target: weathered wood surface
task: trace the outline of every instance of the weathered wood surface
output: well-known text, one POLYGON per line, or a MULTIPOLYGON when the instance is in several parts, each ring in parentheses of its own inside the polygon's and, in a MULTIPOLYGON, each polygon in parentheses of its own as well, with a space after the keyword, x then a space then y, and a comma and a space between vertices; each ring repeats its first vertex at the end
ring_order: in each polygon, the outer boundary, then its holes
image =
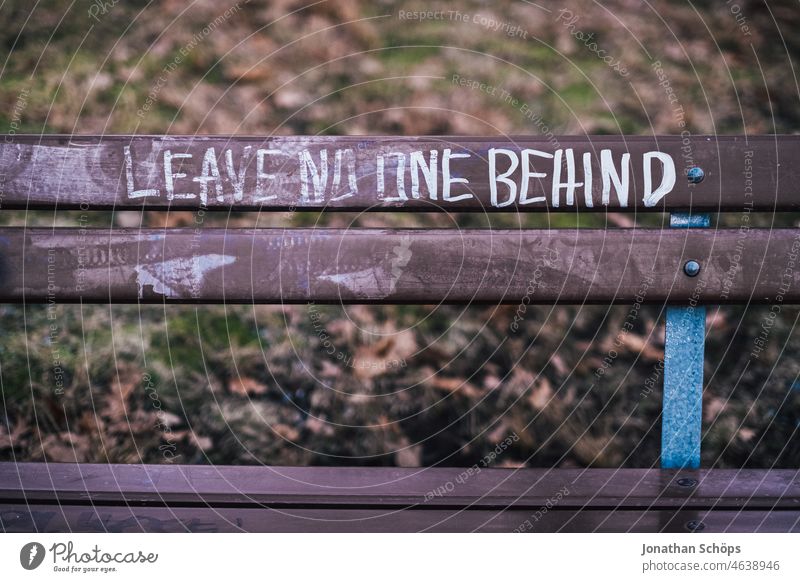
POLYGON ((704 470, 690 471, 643 469, 502 469, 307 467, 27 463, 0 462, 0 499, 7 500, 68 503, 72 502, 189 503, 241 503, 291 506, 311 504, 344 505, 358 503, 392 506, 431 505, 539 507, 565 488, 569 493, 560 501, 560 506, 603 507, 609 504, 648 508, 654 506, 784 508, 797 508, 800 495, 800 470, 704 470), (680 484, 683 478, 697 482, 689 487, 680 484))
POLYGON ((697 211, 800 210, 800 136, 668 136, 646 137, 615 136, 513 137, 350 137, 124 136, 8 135, 0 145, 0 187, 3 208, 151 208, 193 208, 253 210, 376 210, 399 209, 433 211, 656 211, 691 208, 697 211), (696 166, 705 170, 705 178, 699 185, 688 182, 686 170, 696 166))
POLYGON ((606 509, 602 510, 554 509, 540 517, 535 510, 495 509, 462 510, 450 509, 414 510, 346 508, 278 509, 271 508, 94 506, 23 504, 0 506, 0 524, 7 533, 117 532, 178 533, 182 532, 343 533, 407 533, 424 532, 447 533, 472 532, 495 533, 550 533, 561 532, 584 533, 598 532, 615 533, 633 532, 642 533, 687 533, 691 522, 702 522, 702 533, 800 532, 800 510, 744 510, 690 511, 678 509, 606 509))
POLYGON ((0 227, 0 302, 57 303, 80 302, 153 303, 167 302, 288 303, 499 303, 518 304, 643 302, 650 303, 752 303, 796 302, 800 301, 800 271, 797 267, 800 231, 789 229, 737 231, 663 230, 646 229, 489 231, 485 230, 268 229, 246 230, 200 229, 29 229, 0 227), (682 267, 689 258, 701 262, 700 275, 689 278, 682 267))
POLYGON ((628 469, 523 470, 430 468, 414 469, 374 468, 321 468, 24 464, 0 463, 0 522, 4 531, 254 531, 277 532, 300 531, 389 531, 580 531, 687 531, 689 521, 703 522, 703 532, 746 531, 800 531, 800 483, 797 470, 723 470, 671 471, 628 469))

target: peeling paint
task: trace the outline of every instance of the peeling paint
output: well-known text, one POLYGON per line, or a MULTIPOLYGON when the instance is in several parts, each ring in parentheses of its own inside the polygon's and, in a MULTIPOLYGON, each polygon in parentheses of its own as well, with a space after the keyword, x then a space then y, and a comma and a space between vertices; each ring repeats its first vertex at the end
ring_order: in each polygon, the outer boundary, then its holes
POLYGON ((207 272, 233 263, 237 260, 237 256, 211 254, 189 257, 182 257, 152 264, 139 265, 135 267, 139 298, 144 298, 144 289, 147 285, 152 287, 152 292, 170 298, 185 297, 198 297, 207 272))
POLYGON ((328 275, 320 275, 318 279, 328 280, 338 285, 343 286, 359 297, 380 298, 384 298, 390 294, 394 289, 396 283, 391 276, 382 266, 378 266, 358 271, 347 273, 339 273, 328 275), (372 293, 373 289, 378 293, 372 293))
POLYGON ((391 270, 388 270, 382 265, 351 272, 319 275, 319 279, 330 281, 338 285, 343 286, 359 297, 375 299, 379 298, 383 299, 395 292, 397 284, 412 256, 411 248, 412 238, 408 235, 404 235, 400 240, 398 244, 393 247, 391 257, 388 253, 385 257, 390 263, 391 270))

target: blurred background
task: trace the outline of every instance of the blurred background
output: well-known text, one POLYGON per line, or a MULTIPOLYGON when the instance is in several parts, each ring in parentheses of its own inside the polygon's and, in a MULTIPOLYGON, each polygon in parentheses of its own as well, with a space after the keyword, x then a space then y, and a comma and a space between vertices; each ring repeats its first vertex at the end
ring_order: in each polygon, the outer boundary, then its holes
MULTIPOLYGON (((0 3, 0 130, 5 133, 246 134, 270 135, 449 134, 723 134, 796 133, 800 125, 800 3, 761 0, 501 2, 271 1, 7 1, 0 3), (458 78, 487 84, 498 91, 462 85, 458 78), (505 89, 521 106, 497 97, 505 89), (423 19, 418 11, 441 11, 423 19)), ((664 347, 663 308, 644 307, 629 334, 622 331, 631 306, 530 307, 516 333, 509 330, 517 306, 292 306, 57 306, 4 306, 0 306, 0 460, 310 465, 463 466, 534 466, 652 467, 658 464, 664 347)), ((770 307, 708 308, 702 462, 707 467, 797 467, 800 463, 799 309, 783 306, 758 357, 751 354, 770 307)), ((258 215, 206 214, 204 226, 300 226, 621 227, 665 224, 665 216, 583 215, 284 214, 258 215)), ((193 226, 194 213, 90 213, 86 224, 78 213, 1 211, 0 224, 70 226, 193 226)), ((797 215, 758 216, 758 226, 798 226, 797 215)), ((739 227, 740 215, 715 216, 716 225, 739 227)))

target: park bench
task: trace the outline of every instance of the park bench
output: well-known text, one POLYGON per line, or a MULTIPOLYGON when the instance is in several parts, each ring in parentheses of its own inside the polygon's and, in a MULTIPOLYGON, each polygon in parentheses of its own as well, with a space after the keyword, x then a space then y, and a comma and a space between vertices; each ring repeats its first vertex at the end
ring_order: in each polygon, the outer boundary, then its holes
POLYGON ((645 531, 800 531, 800 479, 796 469, 700 469, 701 420, 706 304, 791 304, 800 302, 799 229, 749 227, 751 212, 800 211, 800 136, 716 137, 417 137, 7 136, 0 146, 2 209, 94 210, 171 210, 280 212, 325 211, 508 212, 669 212, 670 228, 473 229, 177 228, 0 228, 0 303, 45 303, 492 304, 653 304, 666 306, 661 466, 636 469, 525 469, 132 465, 0 463, 0 522, 4 531, 645 531), (741 228, 711 228, 711 213, 732 212, 741 218, 741 228))

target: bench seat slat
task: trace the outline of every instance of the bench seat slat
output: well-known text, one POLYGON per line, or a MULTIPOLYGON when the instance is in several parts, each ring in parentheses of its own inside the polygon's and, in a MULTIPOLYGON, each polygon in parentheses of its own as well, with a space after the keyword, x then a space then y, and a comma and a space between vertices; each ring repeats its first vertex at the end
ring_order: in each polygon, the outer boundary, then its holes
POLYGON ((0 302, 55 303, 219 303, 443 303, 569 304, 630 302, 665 303, 773 303, 780 292, 783 303, 800 302, 800 269, 786 269, 797 259, 800 231, 789 229, 749 230, 745 236, 738 230, 697 231, 693 230, 611 229, 492 231, 487 230, 275 229, 32 229, 0 227, 0 302), (689 258, 701 263, 700 274, 689 278, 682 269, 689 258))
POLYGON ((539 510, 483 509, 466 511, 454 509, 418 510, 397 510, 352 508, 340 509, 323 508, 297 509, 209 507, 67 506, 17 504, 4 507, 0 523, 6 532, 73 533, 127 532, 166 533, 199 532, 324 533, 414 533, 418 532, 455 533, 465 532, 510 533, 520 531, 530 533, 552 533, 561 532, 584 533, 600 532, 611 533, 686 533, 688 522, 702 522, 704 533, 787 533, 800 531, 800 510, 728 510, 706 511, 663 509, 644 510, 640 509, 593 510, 559 509, 549 510, 542 518, 539 510))
POLYGON ((5 531, 513 531, 528 522, 530 531, 685 531, 689 520, 702 521, 706 532, 739 531, 797 531, 800 527, 800 487, 797 470, 723 470, 669 471, 637 469, 485 469, 468 474, 466 469, 452 468, 405 469, 393 468, 226 467, 159 465, 14 464, 0 462, 0 521, 5 531), (693 486, 680 485, 694 479, 693 486))
POLYGON ((0 143, 0 167, 3 173, 3 208, 74 209, 199 208, 248 211, 327 210, 374 210, 562 212, 610 210, 636 212, 691 208, 695 211, 800 210, 800 136, 624 136, 486 137, 160 136, 126 136, 14 135, 0 143), (663 198, 655 196, 646 203, 646 173, 651 170, 650 191, 657 193, 664 174, 655 153, 668 155, 676 178, 673 186, 663 198), (630 154, 628 194, 619 197, 614 187, 604 197, 603 182, 624 175, 622 158, 630 154), (557 166, 565 165, 558 183, 567 184, 569 163, 574 170, 572 193, 552 186, 557 166), (690 184, 685 175, 694 165, 703 168, 706 177, 700 184, 690 184), (592 177, 587 203, 584 155, 588 153, 592 177), (495 176, 500 176, 494 201, 490 189, 495 176), (490 169, 490 150, 509 152, 494 155, 495 167, 490 169), (516 191, 512 197, 506 180, 513 182, 516 191), (602 164, 603 151, 610 152, 605 168, 602 164), (523 180, 525 161, 532 174, 523 180))
POLYGON ((491 469, 433 468, 407 469, 403 468, 293 467, 43 463, 0 463, 0 499, 35 502, 158 503, 182 503, 296 505, 403 505, 504 506, 539 507, 559 491, 569 491, 560 501, 560 507, 582 507, 616 505, 631 507, 655 506, 796 508, 800 497, 799 470, 699 470, 695 471, 640 469, 491 469), (683 476, 696 480, 696 487, 685 488, 677 483, 683 476))

